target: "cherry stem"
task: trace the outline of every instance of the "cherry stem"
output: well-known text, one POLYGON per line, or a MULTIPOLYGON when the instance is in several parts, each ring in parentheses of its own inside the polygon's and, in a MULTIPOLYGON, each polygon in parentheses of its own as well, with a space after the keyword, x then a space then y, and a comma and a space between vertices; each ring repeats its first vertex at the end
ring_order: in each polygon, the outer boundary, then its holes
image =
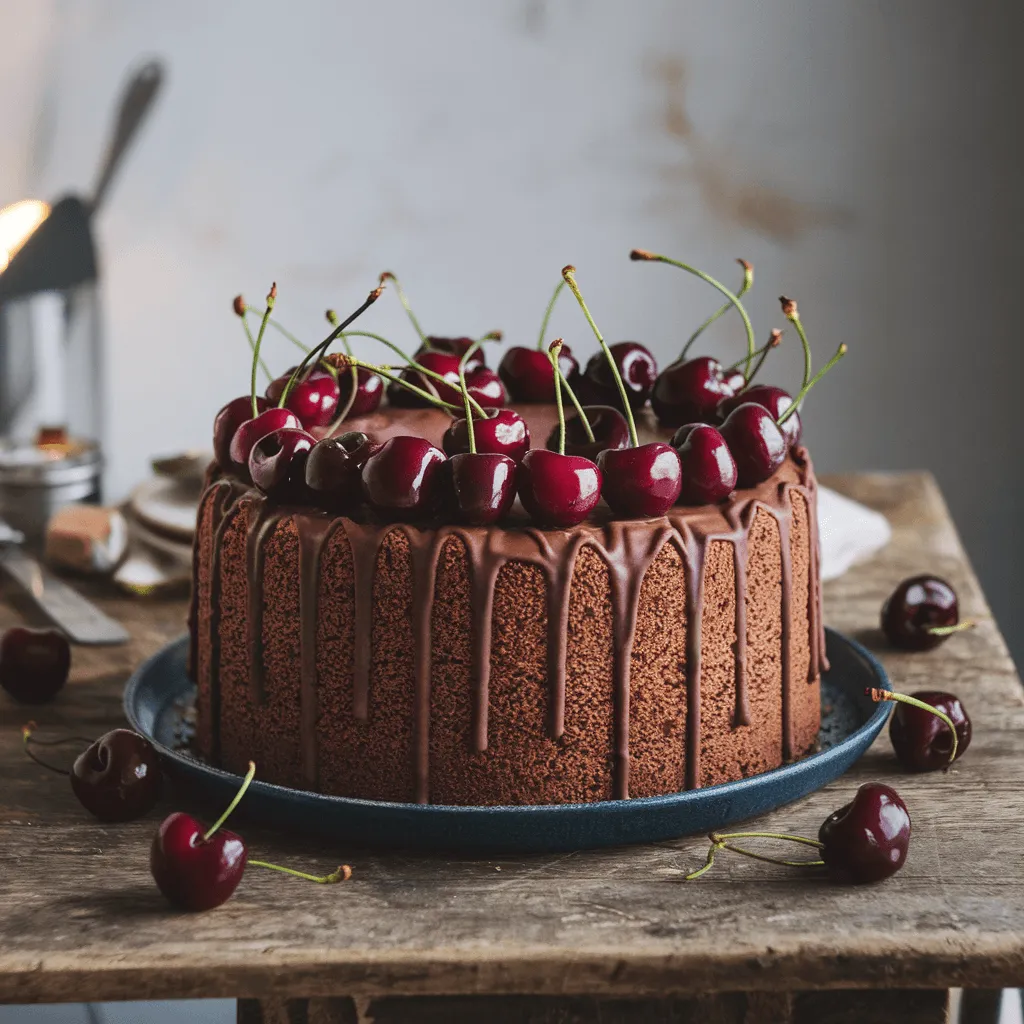
MULTIPOLYGON (((461 407, 447 402, 391 372, 392 369, 403 369, 399 367, 386 367, 374 364, 355 358, 346 357, 346 361, 377 374, 386 380, 395 384, 417 395, 436 407, 451 412, 463 412, 461 407)), ((486 418, 485 411, 482 418, 486 418)))
POLYGON ((352 876, 352 868, 348 865, 341 865, 333 872, 324 876, 318 876, 261 860, 248 859, 246 865, 259 867, 272 870, 310 881, 319 884, 333 884, 349 880, 352 876))
POLYGON ((537 348, 542 351, 544 348, 544 340, 551 315, 559 297, 565 286, 565 282, 563 278, 557 285, 546 308, 543 318, 537 344, 537 348))
POLYGON ((804 359, 803 379, 801 387, 805 388, 810 380, 812 372, 812 353, 799 313, 796 301, 785 296, 779 296, 783 314, 794 326, 802 344, 804 359))
POLYGON ((465 370, 468 359, 474 354, 481 345, 481 341, 476 341, 469 347, 460 360, 458 369, 460 389, 463 397, 469 449, 471 454, 476 454, 475 433, 471 404, 471 400, 465 378, 465 370))
POLYGON ((739 298, 723 285, 709 275, 680 261, 661 255, 651 253, 645 250, 635 249, 630 252, 630 259, 636 261, 640 260, 662 262, 675 266, 699 278, 714 287, 722 293, 738 311, 743 321, 747 336, 747 354, 745 360, 744 377, 748 376, 756 347, 755 337, 753 327, 749 317, 739 298))
POLYGON ((948 763, 952 764, 957 755, 958 739, 955 726, 951 718, 939 708, 911 696, 897 692, 876 688, 866 688, 864 693, 875 702, 890 701, 902 703, 931 713, 943 721, 952 733, 952 746, 948 763))
POLYGON ((383 285, 379 285, 371 291, 364 303, 345 319, 335 326, 332 332, 318 345, 307 353, 303 360, 292 374, 284 388, 278 404, 278 408, 284 408, 291 390, 296 382, 303 377, 305 370, 311 363, 315 365, 326 352, 331 343, 340 336, 346 327, 370 307, 380 296, 383 290, 383 285))
MULTIPOLYGON (((350 413, 356 399, 358 391, 358 368, 353 365, 351 371, 351 391, 345 405, 328 428, 328 436, 333 435, 350 413)), ((337 314, 332 308, 326 311, 326 319, 333 326, 337 326, 338 320, 337 314)), ((340 338, 347 357, 352 357, 353 353, 346 335, 342 334, 340 338)))
POLYGON ((705 873, 713 866, 715 853, 722 848, 762 861, 786 866, 803 867, 814 867, 823 866, 824 860, 814 860, 798 861, 776 858, 732 845, 728 840, 748 838, 765 838, 783 840, 822 849, 824 844, 818 841, 782 833, 762 831, 745 831, 732 833, 708 833, 711 843, 705 863, 702 867, 684 876, 684 880, 689 881, 698 878, 705 873))
POLYGON ((560 455, 565 455, 566 428, 562 395, 562 376, 559 371, 558 361, 563 344, 563 340, 559 337, 550 344, 548 351, 548 357, 551 362, 554 375, 556 408, 559 426, 559 446, 558 451, 560 455))
MULTIPOLYGON (((268 321, 269 326, 273 327, 283 336, 304 353, 309 352, 309 346, 305 345, 300 339, 284 327, 282 324, 271 317, 268 321)), ((247 321, 244 319, 244 315, 251 313, 258 316, 262 316, 261 311, 252 306, 246 305, 244 309, 243 321, 248 329, 247 321)))
POLYGON ((390 280, 394 285, 397 295, 423 346, 429 350, 432 348, 417 318, 414 313, 397 277, 392 272, 385 272, 380 275, 380 284, 383 285, 385 281, 390 280))
MULTIPOLYGON (((718 319, 732 308, 732 302, 727 302, 703 322, 690 337, 684 346, 679 358, 684 360, 688 351, 701 334, 718 319)), ((753 282, 753 266, 747 260, 739 259, 736 261, 744 268, 744 276, 740 288, 736 293, 737 298, 740 298, 748 292, 753 282)), ((735 365, 736 367, 745 360, 740 359, 735 365)))
POLYGON ((571 387, 564 373, 556 362, 556 375, 569 397, 583 426, 588 442, 592 444, 595 442, 595 436, 588 417, 585 412, 583 407, 575 393, 571 387))
MULTIPOLYGON (((425 377, 442 384, 450 386, 450 382, 444 376, 424 367, 402 351, 400 347, 378 334, 365 331, 353 331, 345 333, 344 337, 365 337, 375 340, 384 345, 399 356, 411 368, 425 377)), ((482 419, 486 414, 482 406, 470 396, 470 402, 477 413, 482 419)), ((476 350, 480 343, 475 342, 472 351, 476 350)))
POLYGON ((845 343, 841 343, 835 354, 821 370, 803 386, 791 405, 785 411, 776 422, 780 426, 791 416, 797 412, 807 394, 816 383, 846 355, 848 349, 845 343))
POLYGON ((241 801, 253 780, 256 770, 255 762, 250 761, 247 773, 238 791, 226 809, 213 825, 203 834, 202 841, 207 842, 217 832, 241 801))
MULTIPOLYGON (((235 300, 235 310, 242 310, 238 314, 248 341, 251 350, 255 355, 255 341, 248 324, 246 317, 246 312, 253 308, 244 305, 244 301, 240 295, 235 300)), ((259 364, 269 381, 273 379, 269 369, 261 357, 259 364)))
MULTIPOLYGON (((54 772, 68 777, 71 772, 51 764, 38 757, 31 749, 30 743, 42 746, 54 746, 73 741, 79 741, 80 737, 67 737, 63 739, 48 741, 33 740, 32 734, 37 725, 33 720, 22 727, 23 746, 28 757, 36 763, 54 772)), ((93 740, 86 740, 88 744, 93 740)))
POLYGON ((266 307, 256 339, 253 345, 253 357, 251 373, 251 398, 253 419, 257 417, 259 413, 256 390, 257 384, 257 373, 259 362, 259 354, 263 338, 270 315, 275 303, 277 290, 274 282, 266 298, 266 307))
POLYGON ((607 345, 586 305, 575 279, 575 269, 571 264, 562 269, 563 279, 575 296, 606 358, 617 386, 623 406, 628 425, 632 447, 639 447, 639 441, 634 419, 625 386, 612 353, 607 345))
POLYGON ((976 624, 975 620, 967 619, 952 625, 944 626, 931 626, 925 627, 925 631, 936 636, 948 636, 958 632, 969 630, 975 628, 976 624))
MULTIPOLYGON (((745 380, 744 386, 740 389, 740 393, 750 388, 763 366, 769 352, 780 344, 783 334, 782 330, 772 329, 770 339, 762 348, 755 353, 757 359, 749 378, 745 380)), ((742 359, 732 365, 728 369, 738 369, 742 359)))

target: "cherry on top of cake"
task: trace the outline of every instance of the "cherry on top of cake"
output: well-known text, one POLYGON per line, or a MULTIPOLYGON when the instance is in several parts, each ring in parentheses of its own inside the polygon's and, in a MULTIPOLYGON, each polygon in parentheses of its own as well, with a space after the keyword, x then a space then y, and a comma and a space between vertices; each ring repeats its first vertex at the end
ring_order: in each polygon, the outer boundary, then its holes
POLYGON ((799 410, 809 390, 847 351, 844 344, 815 375, 809 343, 794 300, 781 298, 782 313, 795 328, 804 352, 803 377, 797 395, 753 381, 783 333, 775 328, 760 349, 742 299, 753 283, 753 267, 742 259, 743 280, 735 294, 708 274, 668 257, 634 249, 631 259, 672 264, 713 286, 727 300, 692 333, 676 360, 660 372, 649 349, 634 340, 608 345, 589 310, 571 265, 564 268, 546 309, 536 347, 507 347, 496 372, 487 365, 485 346, 502 338, 496 331, 477 339, 425 334, 394 274, 386 271, 362 304, 343 320, 328 310, 331 332, 316 347, 308 347, 271 317, 278 290, 272 286, 262 312, 237 297, 233 302, 252 349, 249 394, 225 404, 214 421, 214 452, 220 470, 260 489, 270 500, 354 514, 364 508, 388 520, 454 522, 480 526, 521 522, 524 513, 538 526, 567 528, 590 518, 658 518, 675 505, 706 505, 726 501, 737 487, 750 488, 771 478, 803 436, 799 410), (412 357, 381 334, 349 328, 390 286, 395 290, 420 341, 412 357), (552 309, 567 288, 574 296, 599 348, 582 369, 563 339, 545 340, 552 309), (707 327, 735 307, 746 333, 746 354, 731 366, 689 351, 707 327), (300 363, 275 379, 260 357, 267 326, 273 326, 303 351, 300 363), (398 360, 377 365, 355 355, 354 340, 375 339, 398 360), (260 368, 270 381, 264 396, 256 392, 260 368), (255 337, 246 317, 260 315, 255 337))

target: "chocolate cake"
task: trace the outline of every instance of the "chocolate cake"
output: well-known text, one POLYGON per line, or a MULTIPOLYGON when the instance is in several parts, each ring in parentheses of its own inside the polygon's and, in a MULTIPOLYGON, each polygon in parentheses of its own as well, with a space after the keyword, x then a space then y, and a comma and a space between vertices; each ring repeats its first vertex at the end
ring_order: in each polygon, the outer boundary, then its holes
MULTIPOLYGON (((819 678, 824 661, 814 475, 805 449, 795 446, 771 477, 714 505, 672 508, 662 518, 614 519, 603 504, 577 527, 544 530, 517 508, 507 520, 494 526, 383 522, 365 507, 346 515, 275 501, 214 466, 201 502, 196 536, 190 668, 198 686, 197 748, 203 757, 239 773, 254 759, 264 780, 325 793, 376 800, 465 805, 584 802, 660 795, 733 780, 774 768, 814 749, 819 727, 819 678)), ((401 432, 439 440, 449 416, 430 409, 388 409, 346 423, 382 441, 401 432)), ((536 439, 545 437, 555 414, 550 405, 518 406, 536 439)))

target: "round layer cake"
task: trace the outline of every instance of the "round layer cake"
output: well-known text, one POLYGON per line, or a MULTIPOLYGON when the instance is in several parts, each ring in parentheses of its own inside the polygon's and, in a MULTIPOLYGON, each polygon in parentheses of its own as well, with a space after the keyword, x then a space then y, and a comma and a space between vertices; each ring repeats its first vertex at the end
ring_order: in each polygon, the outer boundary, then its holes
MULTIPOLYGON (((191 622, 191 669, 197 684, 197 749, 203 757, 239 773, 254 759, 265 781, 347 797, 456 805, 551 804, 661 795, 733 780, 777 767, 814 749, 820 722, 819 680, 824 659, 814 474, 805 450, 796 448, 771 478, 714 506, 675 509, 660 519, 614 520, 602 504, 590 520, 570 529, 540 529, 518 512, 499 527, 382 523, 364 509, 355 518, 276 504, 234 478, 212 469, 199 510, 191 622)), ((450 419, 436 410, 388 410, 345 424, 379 438, 413 433, 438 443, 450 419)), ((550 406, 518 406, 534 437, 545 438, 554 415, 550 406)))

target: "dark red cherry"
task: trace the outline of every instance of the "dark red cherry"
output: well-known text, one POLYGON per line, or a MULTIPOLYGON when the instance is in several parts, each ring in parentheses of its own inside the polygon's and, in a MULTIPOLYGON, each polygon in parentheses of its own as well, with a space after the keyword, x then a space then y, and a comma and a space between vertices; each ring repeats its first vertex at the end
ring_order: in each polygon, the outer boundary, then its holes
POLYGON ((223 904, 234 892, 243 875, 247 859, 247 849, 241 836, 221 828, 208 840, 203 841, 204 827, 195 817, 177 811, 164 819, 154 837, 150 857, 151 872, 160 891, 177 908, 190 911, 208 910, 223 904))
POLYGON ((468 525, 483 526, 493 524, 507 515, 515 499, 516 462, 503 454, 479 453, 458 453, 449 459, 447 464, 453 497, 455 518, 460 522, 468 525))
MULTIPOLYGON (((499 374, 513 400, 523 402, 553 402, 555 397, 554 386, 554 373, 547 351, 517 346, 506 349, 498 370, 499 374)), ((578 364, 568 345, 562 345, 559 357, 559 367, 570 383, 578 373, 578 364)))
MULTIPOLYGON (((414 357, 418 362, 424 352, 434 350, 453 355, 460 361, 465 354, 475 343, 474 339, 466 337, 447 337, 429 336, 425 339, 427 344, 419 349, 414 357)), ((466 372, 487 365, 483 345, 480 345, 468 359, 466 363, 466 372)))
POLYGON ((706 424, 689 424, 679 428, 671 441, 678 452, 681 464, 682 480, 678 502, 684 505, 700 505, 717 503, 728 497, 736 487, 738 477, 736 463, 722 434, 715 428, 706 424))
MULTIPOLYGON (((890 722, 889 735, 895 752, 902 765, 912 772, 924 772, 947 768, 952 748, 952 734, 947 724, 936 715, 904 703, 897 703, 890 722)), ((953 721, 957 738, 957 760, 969 746, 972 733, 971 722, 960 700, 954 695, 939 691, 920 691, 910 695, 942 711, 953 721)))
POLYGON ((878 783, 866 783, 859 788, 853 801, 831 814, 820 827, 818 839, 823 845, 821 856, 831 876, 837 880, 858 883, 877 882, 892 875, 902 867, 906 860, 911 834, 911 819, 905 803, 891 787, 878 783))
POLYGON ((728 367, 723 370, 725 384, 734 394, 738 394, 742 390, 746 383, 746 379, 742 371, 735 367, 728 367))
POLYGON ((144 737, 130 729, 114 729, 96 740, 74 762, 70 778, 72 789, 82 805, 101 821, 110 822, 128 821, 146 814, 155 804, 161 792, 162 777, 158 756, 152 744, 144 737))
POLYGON ((607 503, 617 515, 631 518, 654 517, 662 516, 675 502, 679 494, 681 483, 681 471, 679 455, 670 445, 659 442, 653 442, 633 448, 604 450, 598 457, 597 464, 603 476, 602 493, 607 503))
MULTIPOLYGON (((339 382, 333 374, 317 366, 307 374, 304 379, 296 382, 290 390, 285 407, 295 413, 305 429, 327 426, 333 421, 338 411, 340 394, 339 382)), ((266 391, 267 400, 276 405, 280 398, 294 369, 271 382, 266 391)))
POLYGON ((372 452, 369 439, 365 433, 353 431, 341 435, 322 439, 316 443, 310 451, 305 464, 305 482, 311 493, 311 498, 321 507, 338 511, 351 508, 362 501, 361 469, 372 452))
POLYGON ((474 399, 485 409, 496 409, 503 408, 507 403, 508 397, 504 384, 499 376, 494 370, 483 366, 466 373, 466 383, 470 396, 474 399))
MULTIPOLYGON (((410 367, 403 369, 400 375, 402 379, 450 404, 461 407, 463 400, 459 385, 459 357, 445 352, 430 350, 422 351, 416 361, 426 369, 434 372, 444 378, 445 383, 429 377, 410 367)), ((419 407, 429 405, 427 401, 397 384, 392 382, 386 391, 391 404, 400 407, 419 407)))
MULTIPOLYGON (((233 467, 230 451, 230 446, 235 434, 241 425, 252 418, 252 399, 247 395, 233 400, 221 408, 215 417, 213 435, 214 458, 222 470, 230 471, 233 467)), ((268 409, 268 402, 263 398, 257 398, 257 405, 260 413, 268 409)))
MULTIPOLYGON (((596 462, 598 456, 603 450, 627 448, 630 444, 629 428, 625 418, 618 409, 610 406, 595 405, 583 407, 595 439, 590 443, 577 413, 566 419, 565 454, 580 456, 596 462)), ((548 436, 546 444, 548 450, 557 451, 559 447, 559 428, 557 424, 548 436)))
POLYGON ((364 493, 373 510, 390 519, 409 520, 428 516, 436 511, 444 496, 444 475, 441 470, 446 460, 443 452, 423 438, 405 435, 390 438, 366 462, 361 473, 364 493))
POLYGON ((19 703, 36 705, 51 701, 67 682, 70 668, 71 654, 69 641, 64 634, 54 629, 38 629, 16 626, 8 629, 0 639, 0 686, 19 703))
POLYGON ((303 502, 308 496, 305 481, 306 464, 311 450, 317 441, 313 436, 301 428, 282 428, 265 435, 254 445, 249 457, 249 473, 254 484, 267 495, 281 501, 303 502))
MULTIPOLYGON (((378 409, 384 394, 384 379, 364 367, 357 367, 357 377, 358 381, 356 395, 346 418, 368 415, 378 409)), ((338 377, 339 393, 339 410, 344 409, 348 403, 352 388, 351 369, 340 372, 338 377)))
MULTIPOLYGON (((611 345, 610 349, 626 389, 630 405, 633 409, 641 408, 648 399, 658 374, 657 364, 653 356, 644 345, 634 342, 626 341, 611 345)), ((607 358, 603 351, 599 351, 589 358, 577 389, 589 403, 611 406, 617 408, 621 406, 621 397, 607 358)))
POLYGON ((744 402, 731 412, 719 429, 736 463, 738 485, 743 488, 754 486, 770 478, 785 460, 789 447, 786 440, 771 414, 763 406, 744 402))
POLYGON ((652 406, 660 422, 668 426, 677 426, 692 422, 711 422, 721 399, 732 397, 734 393, 726 372, 716 359, 704 356, 671 364, 658 375, 651 393, 652 406))
POLYGON ((946 580, 930 575, 918 575, 902 581, 882 606, 881 627, 886 637, 893 646, 904 650, 923 651, 937 647, 947 639, 948 634, 930 632, 933 628, 951 627, 959 622, 958 599, 953 587, 946 580))
MULTIPOLYGON (((510 409, 502 409, 489 414, 486 419, 474 419, 475 442, 478 453, 503 454, 518 463, 530 448, 530 434, 525 420, 516 412, 510 409)), ((450 456, 469 451, 468 436, 465 418, 454 419, 442 438, 443 450, 450 456)))
POLYGON ((244 421, 237 430, 230 445, 230 459, 235 470, 246 482, 251 482, 249 467, 249 457, 255 444, 262 438, 277 430, 284 429, 302 429, 302 425, 298 418, 289 410, 274 406, 267 409, 255 418, 244 421))
POLYGON ((596 506, 601 497, 602 475, 600 469, 591 461, 578 456, 563 455, 543 449, 533 449, 526 453, 517 470, 517 490, 523 506, 535 521, 545 526, 566 528, 582 522, 596 506))
MULTIPOLYGON (((793 400, 791 395, 782 389, 769 385, 754 385, 745 392, 723 400, 718 407, 718 419, 723 421, 735 408, 744 403, 752 403, 761 405, 768 410, 777 421, 792 404, 793 400)), ((798 411, 787 418, 780 428, 791 447, 799 444, 802 434, 802 423, 798 411)))

